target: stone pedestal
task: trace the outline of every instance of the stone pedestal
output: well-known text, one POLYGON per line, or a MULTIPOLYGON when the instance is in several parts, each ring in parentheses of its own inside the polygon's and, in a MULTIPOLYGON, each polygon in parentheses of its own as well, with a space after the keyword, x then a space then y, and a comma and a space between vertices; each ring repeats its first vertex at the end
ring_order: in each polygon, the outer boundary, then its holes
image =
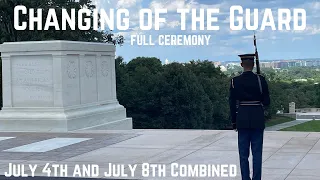
POLYGON ((290 103, 289 104, 289 113, 296 113, 295 110, 295 104, 296 103, 292 102, 290 103))
POLYGON ((3 108, 0 114, 0 131, 53 131, 62 132, 83 129, 132 129, 132 119, 126 117, 126 111, 124 107, 118 103, 116 95, 115 60, 115 46, 102 43, 94 43, 67 41, 40 41, 36 42, 25 42, 5 43, 0 46, 0 50, 2 59, 3 77, 3 108))

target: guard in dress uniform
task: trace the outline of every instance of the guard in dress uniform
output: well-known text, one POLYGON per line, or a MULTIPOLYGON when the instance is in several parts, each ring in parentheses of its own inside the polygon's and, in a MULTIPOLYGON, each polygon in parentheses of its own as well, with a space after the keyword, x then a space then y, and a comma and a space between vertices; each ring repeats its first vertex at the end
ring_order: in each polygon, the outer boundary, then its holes
POLYGON ((230 85, 230 92, 229 101, 232 125, 234 130, 238 132, 238 145, 242 180, 251 180, 250 175, 249 161, 248 161, 250 149, 250 146, 253 157, 253 173, 252 180, 261 180, 262 168, 262 161, 263 139, 265 125, 264 108, 270 105, 270 99, 268 85, 264 77, 253 72, 254 64, 255 54, 244 54, 239 56, 241 59, 241 65, 244 70, 242 74, 232 79, 230 85))

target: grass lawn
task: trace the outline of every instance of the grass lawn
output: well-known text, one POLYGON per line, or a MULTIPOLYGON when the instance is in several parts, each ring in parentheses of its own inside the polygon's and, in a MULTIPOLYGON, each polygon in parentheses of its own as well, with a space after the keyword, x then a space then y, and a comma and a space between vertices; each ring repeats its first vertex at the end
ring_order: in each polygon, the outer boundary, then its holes
POLYGON ((280 130, 282 131, 296 131, 313 132, 320 132, 320 120, 314 120, 310 121, 297 125, 283 129, 280 130))
POLYGON ((295 120, 295 119, 288 117, 280 116, 276 116, 274 117, 268 121, 267 121, 265 125, 267 126, 265 127, 273 126, 279 124, 280 124, 291 121, 295 120))

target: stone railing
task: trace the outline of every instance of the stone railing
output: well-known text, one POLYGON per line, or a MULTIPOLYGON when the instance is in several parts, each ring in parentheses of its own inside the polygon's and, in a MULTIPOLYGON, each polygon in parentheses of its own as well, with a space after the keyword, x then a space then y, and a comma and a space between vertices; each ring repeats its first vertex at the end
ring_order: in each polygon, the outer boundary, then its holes
POLYGON ((297 113, 296 116, 296 120, 320 120, 320 113, 297 113))
POLYGON ((299 109, 294 110, 298 113, 304 113, 315 112, 319 112, 320 114, 320 108, 302 108, 300 109, 299 109))

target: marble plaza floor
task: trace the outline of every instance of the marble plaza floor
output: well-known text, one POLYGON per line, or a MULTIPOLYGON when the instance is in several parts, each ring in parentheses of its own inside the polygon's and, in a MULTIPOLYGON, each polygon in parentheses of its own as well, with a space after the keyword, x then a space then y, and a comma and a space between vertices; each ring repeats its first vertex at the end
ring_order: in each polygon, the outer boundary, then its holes
MULTIPOLYGON (((2 175, 8 171, 9 163, 20 164, 25 164, 24 173, 30 175, 31 172, 27 165, 30 164, 34 165, 37 164, 35 175, 42 176, 46 176, 42 170, 47 163, 63 165, 67 165, 67 172, 68 176, 72 176, 75 165, 87 165, 91 164, 99 165, 101 172, 109 168, 109 163, 125 165, 124 173, 130 176, 130 170, 127 164, 137 164, 135 177, 123 177, 123 179, 234 179, 241 179, 239 165, 239 159, 237 150, 237 133, 233 131, 183 130, 132 130, 130 131, 81 131, 69 133, 41 133, 19 132, 0 132, 0 171, 2 175), (166 173, 166 177, 154 177, 150 175, 146 178, 141 175, 143 163, 159 164, 168 167, 173 163, 194 165, 195 164, 233 164, 237 165, 237 176, 233 178, 227 177, 193 178, 188 178, 184 177, 178 178, 170 177, 170 172, 166 173)), ((320 133, 266 131, 264 141, 263 166, 263 180, 320 180, 320 133)), ((100 173, 98 177, 104 177, 103 173, 100 173)))

